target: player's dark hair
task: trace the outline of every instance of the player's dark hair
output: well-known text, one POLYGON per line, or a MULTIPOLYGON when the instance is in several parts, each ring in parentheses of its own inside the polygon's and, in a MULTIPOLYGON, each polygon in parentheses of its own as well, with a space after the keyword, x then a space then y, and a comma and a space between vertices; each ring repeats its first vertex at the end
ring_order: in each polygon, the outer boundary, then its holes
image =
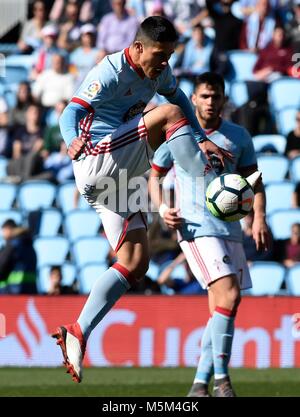
POLYGON ((178 39, 178 35, 175 28, 171 22, 167 19, 163 17, 159 16, 150 16, 143 21, 140 26, 137 32, 135 37, 135 41, 142 41, 146 43, 153 42, 176 42, 178 39))
POLYGON ((212 72, 206 72, 196 77, 195 84, 195 92, 199 86, 203 84, 206 84, 210 86, 220 86, 224 94, 225 92, 225 85, 224 80, 222 76, 216 73, 212 72))
POLYGON ((8 227, 11 228, 15 228, 17 227, 17 223, 12 219, 9 219, 7 220, 3 223, 1 227, 4 228, 8 227))

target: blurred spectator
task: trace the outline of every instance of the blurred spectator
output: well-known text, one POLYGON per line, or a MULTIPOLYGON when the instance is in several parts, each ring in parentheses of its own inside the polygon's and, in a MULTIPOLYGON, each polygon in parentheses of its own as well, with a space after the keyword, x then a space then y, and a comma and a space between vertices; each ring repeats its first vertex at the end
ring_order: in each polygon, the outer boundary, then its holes
POLYGON ((44 107, 51 107, 55 106, 58 101, 63 100, 70 100, 74 92, 74 82, 72 74, 69 74, 66 69, 66 64, 64 56, 55 53, 52 57, 52 68, 43 72, 38 76, 36 81, 33 87, 33 95, 35 99, 41 102, 44 107))
POLYGON ((41 45, 42 39, 42 29, 46 22, 47 18, 46 8, 43 1, 38 0, 33 3, 33 16, 31 20, 26 21, 22 29, 19 41, 18 42, 18 46, 21 52, 26 53, 30 53, 41 45))
POLYGON ((193 275, 187 263, 184 253, 180 253, 160 274, 156 282, 161 286, 165 286, 172 289, 175 294, 183 294, 187 295, 198 294, 206 294, 206 291, 202 289, 201 285, 198 282, 193 275), (183 265, 186 271, 186 275, 184 279, 172 276, 173 270, 179 265, 183 265))
POLYGON ((274 13, 270 6, 269 0, 258 0, 255 7, 254 11, 250 15, 244 24, 240 40, 240 45, 241 49, 246 49, 250 51, 255 52, 265 48, 272 39, 272 35, 275 27, 276 21, 274 13))
POLYGON ((64 49, 70 52, 74 50, 75 48, 79 46, 80 32, 80 28, 81 24, 79 19, 79 15, 80 7, 78 2, 71 0, 67 0, 64 11, 62 20, 59 26, 59 35, 58 39, 57 44, 60 48, 64 49))
POLYGON ((9 119, 8 106, 6 102, 3 97, 0 97, 0 156, 3 156, 8 158, 11 157, 12 151, 12 146, 10 138, 9 123, 9 119))
POLYGON ((249 213, 242 221, 243 245, 247 261, 249 265, 255 261, 270 261, 274 260, 273 245, 272 243, 271 248, 267 251, 261 250, 257 250, 255 241, 253 238, 252 226, 253 222, 253 213, 249 213))
POLYGON ((129 15, 126 9, 126 0, 111 0, 111 4, 113 12, 104 16, 99 25, 98 29, 97 48, 99 48, 99 60, 101 60, 104 56, 121 50, 129 46, 134 39, 139 25, 138 19, 134 16, 129 15))
POLYGON ((258 81, 270 82, 282 76, 287 75, 290 66, 292 62, 292 49, 286 45, 284 28, 278 25, 274 29, 272 37, 272 41, 264 48, 259 51, 258 58, 253 70, 254 75, 254 79, 258 81))
POLYGON ((0 293, 23 294, 34 294, 37 292, 36 287, 36 270, 37 260, 31 237, 27 228, 18 227, 14 220, 8 219, 2 225, 2 235, 6 242, 5 246, 0 251, 0 293))
POLYGON ((111 12, 112 10, 111 5, 111 1, 109 0, 92 0, 93 18, 92 22, 96 25, 98 24, 103 17, 105 15, 111 12))
POLYGON ((300 155, 300 110, 298 110, 296 116, 296 124, 294 130, 290 132, 287 136, 287 140, 286 145, 285 152, 284 154, 290 159, 300 155))
POLYGON ((21 126, 16 129, 13 134, 13 157, 8 165, 7 172, 11 179, 17 182, 28 179, 37 175, 43 171, 43 160, 41 155, 41 151, 43 146, 43 134, 40 125, 41 108, 37 105, 33 104, 28 107, 26 114, 26 121, 25 126, 21 126))
POLYGON ((291 235, 289 239, 283 240, 278 240, 275 242, 276 248, 276 260, 280 261, 287 267, 292 267, 300 262, 300 223, 294 223, 291 227, 291 235))
POLYGON ((68 155, 67 151, 67 147, 63 139, 60 143, 60 148, 58 152, 54 152, 50 154, 47 158, 44 163, 44 170, 52 174, 48 177, 54 180, 58 183, 63 183, 66 181, 74 178, 73 171, 72 161, 68 155))
POLYGON ((80 38, 81 42, 81 46, 77 48, 70 54, 70 58, 71 70, 74 75, 76 79, 76 85, 81 84, 83 80, 91 68, 97 63, 98 59, 98 51, 95 47, 95 43, 96 27, 89 22, 81 27, 80 32, 81 36, 80 38))
POLYGON ((217 72, 223 76, 227 76, 230 70, 230 64, 226 53, 227 51, 239 49, 239 40, 242 27, 242 21, 233 15, 231 8, 234 0, 206 0, 206 4, 210 16, 213 20, 215 32, 214 46, 211 57, 211 71, 217 72))
POLYGON ((300 0, 293 0, 293 18, 286 23, 287 38, 291 43, 294 52, 296 53, 300 51, 300 0))
POLYGON ((63 140, 58 122, 59 118, 67 104, 67 101, 63 100, 60 100, 55 106, 55 113, 56 123, 46 128, 44 134, 44 141, 43 148, 45 152, 43 152, 44 158, 53 152, 56 152, 60 150, 61 141, 63 140))
POLYGON ((172 7, 169 0, 127 0, 127 8, 129 12, 137 17, 141 21, 148 17, 148 16, 155 15, 158 13, 163 13, 164 16, 170 19, 172 19, 173 14, 172 7))
MULTIPOLYGON (((200 21, 199 16, 205 7, 205 0, 168 0, 169 7, 172 11, 172 15, 173 21, 178 32, 184 36, 190 36, 191 29, 194 25, 200 21)), ((167 14, 168 12, 167 8, 166 10, 167 14)))
POLYGON ((62 271, 60 266, 52 266, 50 270, 49 279, 49 287, 47 293, 49 295, 59 295, 74 294, 78 294, 77 284, 76 279, 72 285, 73 286, 68 286, 62 285, 63 276, 62 275, 62 271))
POLYGON ((10 122, 13 127, 20 126, 24 126, 26 123, 26 113, 30 105, 35 103, 31 92, 31 88, 29 83, 24 81, 19 84, 16 97, 16 106, 12 109, 10 117, 11 121, 10 122))
POLYGON ((93 18, 94 14, 93 1, 91 0, 55 0, 50 12, 49 16, 50 20, 58 22, 62 20, 65 12, 66 6, 69 3, 77 3, 79 7, 79 20, 82 22, 88 22, 93 18))

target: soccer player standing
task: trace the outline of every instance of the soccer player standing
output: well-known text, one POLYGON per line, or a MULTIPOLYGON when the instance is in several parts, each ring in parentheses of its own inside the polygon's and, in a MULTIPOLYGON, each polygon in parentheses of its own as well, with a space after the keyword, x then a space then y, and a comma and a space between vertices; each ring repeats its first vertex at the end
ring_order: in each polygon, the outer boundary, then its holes
MULTIPOLYGON (((213 372, 214 374, 214 396, 229 397, 235 396, 228 373, 228 368, 234 331, 234 322, 240 300, 240 289, 251 288, 251 280, 242 244, 242 234, 239 222, 223 222, 210 214, 205 205, 205 191, 210 179, 203 177, 204 185, 184 171, 170 152, 166 144, 162 144, 155 153, 149 180, 149 191, 153 201, 167 225, 178 230, 179 242, 193 273, 203 287, 208 289, 210 317, 208 321, 202 338, 201 355, 194 383, 188 395, 198 397, 209 396, 208 385, 213 372), (161 182, 157 180, 163 176, 174 165, 176 181, 176 208, 169 208, 164 204, 161 182)), ((223 78, 216 73, 204 73, 198 77, 192 100, 195 106, 197 119, 209 138, 219 146, 231 151, 235 159, 233 163, 225 163, 224 172, 231 173, 236 172, 246 177, 257 170, 257 165, 255 153, 250 135, 244 128, 222 119, 221 114, 225 102, 223 78)), ((267 248, 269 243, 268 229, 265 220, 265 196, 262 181, 255 189, 253 233, 257 248, 267 248)), ((212 164, 219 175, 224 169, 217 157, 212 157, 212 164)))
POLYGON ((173 26, 167 19, 155 16, 147 18, 140 26, 133 44, 121 52, 106 56, 101 62, 91 70, 62 114, 60 121, 61 132, 68 147, 68 153, 73 162, 76 184, 80 192, 101 217, 106 235, 119 260, 96 280, 86 303, 77 321, 73 324, 58 327, 54 335, 62 350, 64 363, 75 381, 80 382, 82 378, 82 364, 86 343, 90 333, 117 301, 128 289, 133 281, 142 277, 147 272, 149 259, 145 221, 141 212, 128 207, 126 193, 118 193, 121 189, 126 188, 128 180, 142 174, 150 168, 147 142, 156 149, 165 137, 171 152, 182 167, 193 177, 202 177, 206 174, 207 158, 212 153, 216 153, 224 164, 224 158, 230 158, 230 153, 221 149, 206 138, 187 98, 180 89, 176 88, 176 82, 171 73, 168 61, 174 50, 177 34, 173 26), (143 111, 156 92, 165 96, 171 104, 165 104, 144 114, 143 111), (118 196, 117 206, 107 205, 102 197, 108 179, 115 181, 110 193, 118 196))

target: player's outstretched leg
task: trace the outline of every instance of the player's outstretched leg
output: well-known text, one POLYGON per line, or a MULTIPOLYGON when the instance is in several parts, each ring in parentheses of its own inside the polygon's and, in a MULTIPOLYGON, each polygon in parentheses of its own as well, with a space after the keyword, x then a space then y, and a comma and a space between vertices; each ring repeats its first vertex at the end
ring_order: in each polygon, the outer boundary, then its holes
POLYGON ((202 339, 201 344, 201 354, 197 370, 193 384, 187 396, 190 397, 210 397, 208 386, 211 376, 213 372, 213 357, 212 350, 211 331, 210 327, 211 319, 209 319, 206 326, 202 339))

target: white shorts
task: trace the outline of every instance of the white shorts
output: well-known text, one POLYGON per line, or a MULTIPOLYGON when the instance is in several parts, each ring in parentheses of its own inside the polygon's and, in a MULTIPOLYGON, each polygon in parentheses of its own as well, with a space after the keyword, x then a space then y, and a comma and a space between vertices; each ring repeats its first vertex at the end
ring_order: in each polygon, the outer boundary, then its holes
POLYGON ((241 243, 220 238, 214 237, 200 237, 193 240, 187 241, 181 241, 180 245, 185 255, 191 270, 196 278, 204 289, 208 288, 212 282, 222 277, 232 274, 236 274, 241 289, 252 288, 252 283, 243 247, 241 243))
MULTIPOLYGON (((146 172, 151 166, 149 160, 152 151, 148 144, 148 134, 142 115, 138 115, 133 119, 122 125, 112 133, 108 135, 93 148, 88 144, 86 152, 87 156, 73 162, 73 167, 76 184, 79 191, 100 216, 107 237, 113 249, 117 251, 129 230, 146 227, 145 217, 142 212, 146 210, 147 198, 144 198, 145 204, 143 208, 128 204, 130 197, 136 193, 136 189, 128 188, 128 181, 140 176, 146 172)), ((147 194, 147 187, 143 192, 147 194)))

